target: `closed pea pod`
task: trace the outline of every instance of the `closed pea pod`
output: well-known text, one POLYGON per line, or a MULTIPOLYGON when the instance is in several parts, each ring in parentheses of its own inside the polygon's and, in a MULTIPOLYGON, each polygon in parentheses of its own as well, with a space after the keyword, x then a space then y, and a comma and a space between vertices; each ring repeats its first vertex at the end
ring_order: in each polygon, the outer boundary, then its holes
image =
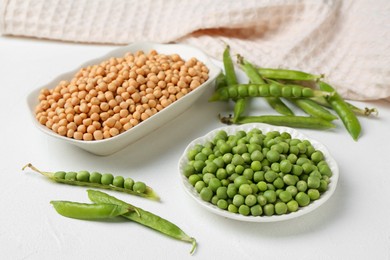
POLYGON ((295 80, 300 81, 310 81, 314 80, 315 81, 320 79, 323 78, 323 75, 315 75, 301 71, 284 69, 263 68, 257 68, 258 71, 263 77, 273 79, 295 80))
POLYGON ((143 225, 160 232, 166 235, 179 240, 192 243, 191 254, 195 251, 197 244, 194 238, 189 236, 182 230, 176 225, 171 222, 152 213, 137 207, 131 205, 114 197, 102 192, 93 190, 88 190, 88 196, 91 201, 98 204, 112 204, 127 207, 132 207, 136 208, 139 214, 131 211, 120 216, 143 225))
POLYGON ((128 185, 123 178, 124 177, 118 176, 115 177, 111 174, 102 174, 95 172, 90 174, 86 171, 80 171, 79 173, 73 172, 68 172, 64 174, 63 171, 55 173, 51 172, 44 172, 39 170, 30 163, 21 168, 24 169, 28 167, 35 171, 56 182, 71 185, 82 186, 105 189, 113 190, 139 196, 150 199, 155 200, 160 200, 159 196, 156 193, 152 188, 143 183, 136 186, 137 190, 134 190, 134 185, 128 185))
POLYGON ((309 115, 322 118, 326 120, 330 121, 334 120, 338 118, 323 107, 319 105, 313 101, 309 99, 290 99, 291 103, 292 102, 300 108, 309 115))
POLYGON ((81 203, 66 201, 52 201, 50 202, 58 213, 63 216, 71 218, 87 220, 103 219, 115 217, 122 215, 129 212, 130 210, 134 210, 132 206, 128 205, 103 204, 91 204, 81 203))
POLYGON ((335 91, 333 87, 323 81, 319 81, 318 84, 321 90, 334 93, 327 98, 329 103, 337 114, 338 114, 344 125, 347 130, 356 142, 361 132, 361 126, 359 120, 350 108, 345 102, 341 96, 335 91))

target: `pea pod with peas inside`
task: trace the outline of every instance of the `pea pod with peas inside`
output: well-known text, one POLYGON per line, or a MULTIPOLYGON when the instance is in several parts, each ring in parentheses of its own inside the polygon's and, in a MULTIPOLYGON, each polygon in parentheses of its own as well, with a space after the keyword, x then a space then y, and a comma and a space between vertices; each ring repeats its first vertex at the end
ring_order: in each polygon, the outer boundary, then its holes
POLYGON ((57 172, 45 172, 41 171, 34 166, 30 163, 21 168, 24 169, 28 167, 37 172, 56 182, 66 184, 79 186, 83 186, 95 188, 106 189, 113 190, 130 194, 146 198, 153 200, 160 200, 160 198, 152 188, 148 186, 143 182, 139 181, 134 181, 131 177, 126 178, 119 176, 114 176, 110 173, 105 173, 103 174, 96 172, 89 173, 88 171, 70 172, 59 171, 57 172))
POLYGON ((317 90, 307 87, 303 87, 298 85, 294 85, 286 84, 287 85, 274 84, 241 84, 233 85, 221 88, 215 91, 209 100, 210 101, 226 101, 232 99, 242 98, 249 97, 274 97, 297 98, 309 98, 319 96, 327 97, 332 95, 333 93, 317 90))
MULTIPOLYGON (((238 61, 241 65, 241 67, 248 77, 252 84, 253 83, 258 84, 262 84, 266 83, 265 81, 256 69, 255 66, 241 56, 238 56, 238 61)), ((265 99, 270 106, 276 111, 281 114, 286 115, 294 115, 293 111, 278 97, 265 97, 265 99)))

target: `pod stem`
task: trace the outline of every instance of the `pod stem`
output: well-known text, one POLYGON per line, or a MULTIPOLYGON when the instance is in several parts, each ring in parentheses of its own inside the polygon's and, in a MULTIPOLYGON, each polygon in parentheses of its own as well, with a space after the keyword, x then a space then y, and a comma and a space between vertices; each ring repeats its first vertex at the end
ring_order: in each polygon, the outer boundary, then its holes
POLYGON ((21 169, 24 170, 27 168, 29 168, 36 172, 37 172, 51 179, 53 179, 53 173, 49 172, 45 172, 41 171, 30 163, 27 164, 21 169))
POLYGON ((190 253, 192 255, 193 255, 197 247, 197 244, 196 239, 191 237, 190 240, 191 244, 192 242, 192 247, 190 253))

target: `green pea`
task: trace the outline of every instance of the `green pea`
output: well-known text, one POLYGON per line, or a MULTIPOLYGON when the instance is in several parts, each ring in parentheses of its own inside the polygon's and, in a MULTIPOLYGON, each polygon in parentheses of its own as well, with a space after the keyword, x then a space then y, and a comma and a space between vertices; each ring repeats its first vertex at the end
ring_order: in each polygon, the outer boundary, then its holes
POLYGON ((233 154, 229 152, 230 153, 227 153, 223 154, 222 158, 224 162, 226 165, 231 163, 233 156, 233 154))
POLYGON ((217 167, 217 169, 222 168, 226 165, 225 164, 221 156, 216 158, 213 160, 213 162, 217 167))
POLYGON ((199 194, 201 190, 205 187, 206 187, 206 183, 205 185, 204 181, 200 180, 196 182, 194 186, 195 189, 199 194))
POLYGON ((221 186, 217 188, 216 193, 217 197, 220 199, 226 199, 228 198, 227 191, 227 187, 221 186))
POLYGON ((264 173, 264 178, 267 182, 272 183, 277 177, 278 176, 277 173, 271 170, 268 171, 264 173))
POLYGON ((211 163, 207 163, 205 167, 203 168, 203 172, 206 173, 215 173, 217 171, 218 167, 214 162, 209 162, 211 163))
POLYGON ((259 161, 252 161, 251 166, 250 166, 252 170, 252 171, 257 172, 255 171, 260 171, 262 167, 261 162, 259 161))
POLYGON ((276 173, 280 172, 280 164, 277 162, 275 162, 271 164, 271 168, 274 172, 278 172, 276 173))
POLYGON ((134 183, 133 187, 133 191, 139 193, 144 193, 146 190, 146 184, 143 182, 138 181, 134 183))
POLYGON ((268 190, 264 191, 263 195, 267 200, 268 203, 274 203, 276 201, 277 197, 276 192, 273 190, 268 190))
POLYGON ((229 204, 228 207, 228 211, 232 213, 238 213, 238 209, 237 206, 236 206, 233 204, 229 204))
POLYGON ((312 201, 316 200, 320 198, 320 194, 319 190, 315 189, 309 189, 307 192, 308 195, 312 201))
POLYGON ((261 206, 257 204, 258 205, 255 205, 251 207, 250 208, 250 212, 252 216, 258 216, 262 215, 263 211, 261 206))
POLYGON ((269 216, 270 216, 274 215, 275 211, 275 207, 274 204, 266 204, 263 208, 264 215, 269 216))
POLYGON ((286 186, 286 191, 290 193, 292 197, 295 197, 298 192, 298 189, 294 186, 288 186, 287 188, 286 186))
POLYGON ((260 161, 260 162, 264 159, 264 155, 261 151, 257 150, 255 151, 253 151, 250 156, 251 160, 254 161, 260 161))
POLYGON ((94 183, 98 183, 100 184, 101 182, 102 174, 98 172, 93 172, 90 174, 89 181, 89 182, 94 183))
POLYGON ((248 95, 251 97, 257 97, 259 94, 258 86, 256 85, 249 85, 248 88, 248 95))
POLYGON ((231 182, 227 179, 225 179, 221 180, 221 182, 222 186, 227 187, 230 183, 231 182))
POLYGON ((251 162, 251 155, 249 153, 246 153, 242 154, 242 156, 243 160, 244 158, 244 163, 246 164, 250 164, 251 162))
POLYGON ((296 146, 294 146, 290 145, 289 152, 291 154, 298 155, 299 153, 300 152, 298 147, 296 146))
POLYGON ((243 176, 237 176, 239 177, 235 178, 234 183, 234 185, 238 188, 244 184, 248 184, 248 179, 243 176))
POLYGON ((88 182, 89 180, 89 172, 87 171, 79 171, 76 176, 76 180, 79 181, 84 182, 88 182))
POLYGON ((237 207, 239 207, 244 204, 245 200, 244 196, 240 195, 241 194, 236 194, 233 198, 233 204, 237 207))
POLYGON ((238 145, 232 148, 233 153, 239 154, 243 154, 247 152, 248 152, 248 148, 246 144, 240 143, 238 144, 236 144, 238 145))
POLYGON ((315 148, 311 145, 309 145, 308 147, 307 145, 306 155, 309 157, 311 157, 314 152, 315 152, 315 148))
POLYGON ((303 207, 308 205, 310 202, 310 197, 304 192, 298 192, 298 193, 295 198, 296 201, 298 202, 299 206, 303 207))
POLYGON ((320 179, 317 177, 313 176, 309 176, 307 182, 307 186, 310 188, 314 189, 318 189, 320 186, 320 179))
MULTIPOLYGON (((247 145, 247 152, 251 154, 255 151, 261 151, 262 148, 261 145, 254 143, 250 143, 248 144, 247 145)), ((252 136, 251 140, 253 138, 252 136)))
POLYGON ((198 172, 202 172, 203 168, 207 165, 206 164, 204 161, 200 160, 195 160, 193 164, 194 169, 198 172))
POLYGON ((282 178, 281 177, 277 177, 274 181, 273 184, 275 187, 275 188, 279 189, 283 188, 285 184, 284 183, 282 178))
POLYGON ((270 95, 269 90, 269 85, 259 85, 258 90, 260 96, 267 97, 270 95))
POLYGON ((216 177, 222 181, 223 180, 227 178, 228 174, 226 170, 227 169, 221 168, 219 168, 216 172, 216 177))
POLYGON ((256 171, 257 172, 254 172, 253 176, 253 180, 256 184, 257 183, 261 181, 264 181, 264 171, 256 171))
POLYGON ((219 199, 217 202, 217 206, 221 209, 225 209, 224 210, 228 208, 228 204, 227 201, 223 199, 219 199))
POLYGON ((244 196, 248 196, 246 195, 252 194, 253 191, 252 190, 251 186, 248 184, 243 184, 239 186, 239 194, 243 195, 244 196))
POLYGON ((219 198, 215 195, 213 195, 210 202, 214 205, 217 205, 219 198))
POLYGON ((322 179, 321 181, 320 179, 320 187, 317 189, 321 192, 325 192, 328 188, 328 183, 327 181, 322 179))
POLYGON ((249 194, 249 195, 245 197, 245 204, 250 207, 251 207, 257 203, 257 199, 255 195, 251 194, 249 194))
POLYGON ((295 164, 296 160, 297 162, 298 157, 294 154, 290 154, 287 156, 287 160, 289 160, 291 164, 295 164))
POLYGON ((213 192, 212 192, 211 188, 207 187, 205 187, 201 190, 200 195, 201 199, 207 202, 210 202, 213 196, 213 192))
POLYGON ((288 209, 286 203, 284 202, 277 202, 275 205, 275 213, 278 215, 286 214, 288 209))
POLYGON ((266 191, 268 188, 267 183, 263 181, 261 181, 257 183, 257 185, 258 189, 262 192, 266 191))
POLYGON ((111 185, 114 178, 114 176, 110 173, 106 173, 102 175, 101 182, 104 185, 111 185))
POLYGON ((292 199, 292 194, 290 192, 286 191, 282 191, 281 193, 280 191, 279 197, 281 201, 286 203, 292 199))
POLYGON ((297 182, 296 186, 298 191, 300 192, 304 192, 306 191, 308 187, 306 181, 302 180, 301 180, 297 182))
POLYGON ((298 165, 293 165, 292 168, 292 173, 297 176, 299 176, 303 173, 303 169, 302 166, 298 165))
POLYGON ((312 89, 307 87, 306 87, 302 89, 302 96, 305 97, 313 97, 314 95, 314 93, 312 89))
POLYGON ((292 96, 295 97, 301 97, 302 95, 302 88, 299 86, 293 86, 292 89, 292 96))
POLYGON ((289 212, 296 212, 298 210, 299 206, 298 202, 295 200, 290 200, 287 204, 287 208, 289 212))
POLYGON ((215 178, 211 178, 208 184, 208 186, 213 190, 211 191, 216 192, 218 188, 222 186, 221 182, 218 178, 214 177, 215 178))
POLYGON ((310 174, 309 176, 313 177, 317 177, 317 178, 321 179, 322 177, 321 173, 317 170, 313 170, 310 174))
POLYGON ((76 179, 77 173, 75 172, 67 172, 65 175, 64 179, 68 181, 75 181, 76 179))
POLYGON ((123 188, 124 186, 124 178, 121 176, 115 176, 113 180, 113 185, 117 187, 123 188))
POLYGON ((203 178, 202 178, 204 182, 208 185, 209 185, 210 180, 214 178, 216 178, 216 176, 214 174, 210 173, 205 173, 204 175, 203 173, 203 178))
POLYGON ((297 180, 295 177, 296 177, 296 176, 289 174, 287 174, 283 176, 283 180, 286 185, 290 185, 294 186, 296 184, 297 180))
POLYGON ((267 183, 267 188, 268 190, 272 190, 275 191, 276 190, 274 185, 271 183, 267 183))
POLYGON ((65 171, 58 171, 54 173, 54 178, 61 179, 65 179, 66 173, 65 171))
POLYGON ((267 160, 272 163, 272 162, 276 162, 279 161, 280 155, 280 153, 274 150, 269 150, 266 155, 267 160))
POLYGON ((258 195, 257 197, 257 201, 260 206, 263 206, 267 204, 267 200, 265 196, 264 198, 264 195, 258 195))
POLYGON ((237 193, 237 189, 238 190, 236 186, 233 184, 229 184, 227 188, 227 195, 229 198, 233 198, 237 193))
POLYGON ((234 164, 230 164, 226 165, 226 168, 225 168, 228 175, 230 175, 234 173, 235 173, 235 168, 236 168, 234 164))
POLYGON ((132 178, 129 177, 125 179, 124 182, 124 188, 127 189, 131 190, 133 189, 134 181, 132 178))
POLYGON ((225 142, 226 143, 222 144, 219 148, 219 150, 222 154, 226 154, 231 152, 232 150, 232 148, 230 144, 225 142))
POLYGON ((188 180, 191 185, 194 186, 196 183, 197 182, 202 179, 201 178, 198 174, 194 174, 190 176, 189 176, 188 180))
POLYGON ((293 166, 290 160, 282 160, 280 163, 280 171, 284 173, 290 173, 292 169, 293 166))
POLYGON ((240 207, 239 205, 238 212, 239 213, 242 215, 247 216, 250 214, 250 209, 247 205, 243 204, 240 207))
POLYGON ((308 174, 312 172, 315 168, 314 168, 315 166, 313 164, 309 163, 304 163, 302 166, 303 172, 306 174, 308 174))
POLYGON ((240 175, 244 172, 245 168, 243 165, 237 165, 235 168, 235 173, 239 174, 240 175))
POLYGON ((191 175, 196 173, 195 167, 193 165, 189 164, 185 165, 185 166, 183 170, 184 174, 187 178, 191 175))
POLYGON ((235 166, 240 165, 244 165, 245 162, 242 156, 238 154, 234 154, 232 160, 232 164, 237 165, 235 166))
POLYGON ((198 152, 196 149, 192 149, 194 150, 190 150, 187 154, 188 161, 189 159, 190 161, 195 159, 195 157, 198 152))
POLYGON ((200 151, 197 155, 196 153, 194 160, 199 161, 206 161, 208 159, 208 155, 205 154, 201 152, 200 151))
POLYGON ((318 166, 318 168, 321 174, 326 176, 331 177, 332 175, 332 173, 330 167, 327 165, 322 165, 318 166))
POLYGON ((242 174, 246 179, 251 180, 253 179, 254 171, 250 168, 246 168, 242 173, 242 174))

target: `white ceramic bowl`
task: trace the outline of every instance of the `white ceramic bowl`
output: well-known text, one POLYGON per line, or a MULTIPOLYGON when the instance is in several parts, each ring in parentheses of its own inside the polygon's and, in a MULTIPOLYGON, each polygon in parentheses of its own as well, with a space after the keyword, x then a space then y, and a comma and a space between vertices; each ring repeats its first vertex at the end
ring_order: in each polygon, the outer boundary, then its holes
POLYGON ((143 42, 133 44, 123 47, 118 48, 110 52, 99 58, 88 61, 77 68, 64 74, 60 75, 45 85, 40 87, 29 94, 27 98, 28 107, 35 126, 46 134, 60 140, 77 146, 87 151, 97 155, 109 155, 122 149, 170 121, 190 107, 205 91, 208 87, 212 87, 215 79, 222 70, 214 64, 205 53, 191 46, 179 44, 160 44, 143 42), (194 57, 203 62, 209 68, 209 79, 200 86, 158 113, 134 127, 114 137, 107 139, 91 141, 81 141, 61 136, 39 123, 35 118, 34 110, 38 102, 39 91, 43 88, 53 89, 61 80, 69 80, 80 68, 99 63, 111 57, 119 57, 123 56, 128 52, 135 52, 139 50, 146 52, 151 50, 155 50, 159 53, 166 54, 179 54, 183 59, 187 59, 194 57))
POLYGON ((259 123, 255 123, 251 124, 247 124, 235 126, 227 126, 216 129, 203 136, 196 139, 187 146, 179 161, 179 167, 180 177, 185 190, 189 195, 192 198, 204 208, 214 213, 227 218, 243 221, 252 222, 273 222, 291 219, 304 215, 318 208, 332 196, 336 188, 339 176, 339 170, 336 162, 329 153, 326 147, 320 143, 289 127, 280 127, 259 123), (298 211, 282 215, 264 216, 246 216, 239 214, 232 213, 226 210, 221 209, 211 203, 203 201, 198 193, 193 186, 189 183, 188 179, 184 174, 184 167, 188 162, 187 153, 197 144, 203 144, 208 141, 211 141, 220 130, 225 130, 230 135, 240 130, 249 131, 254 128, 257 128, 261 130, 265 133, 271 131, 287 132, 287 133, 291 134, 292 138, 297 138, 301 140, 309 140, 315 149, 323 152, 326 162, 328 163, 332 173, 327 191, 321 194, 320 199, 312 202, 307 206, 299 208, 298 211))

